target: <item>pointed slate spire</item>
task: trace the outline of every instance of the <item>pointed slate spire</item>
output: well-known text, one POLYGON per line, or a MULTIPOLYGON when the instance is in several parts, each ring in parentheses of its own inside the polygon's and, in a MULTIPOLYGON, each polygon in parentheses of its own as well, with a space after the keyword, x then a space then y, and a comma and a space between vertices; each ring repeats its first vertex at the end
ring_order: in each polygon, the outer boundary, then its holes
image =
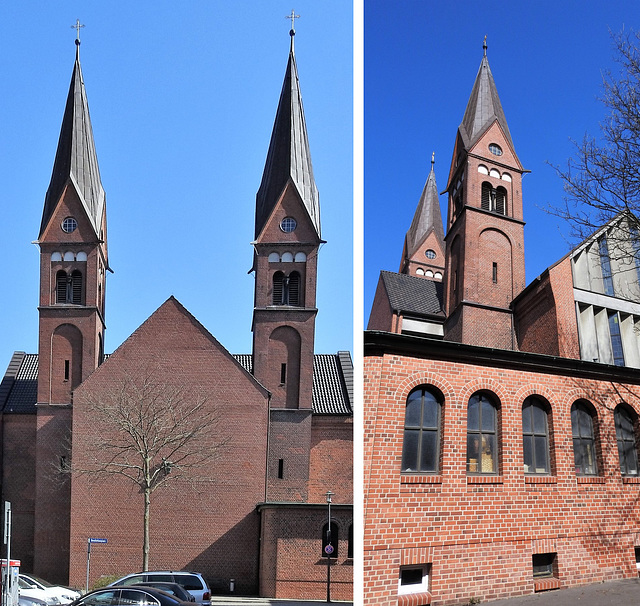
POLYGON ((434 231, 444 250, 444 231, 437 187, 434 169, 435 157, 433 152, 431 162, 431 168, 410 227, 406 234, 406 252, 407 256, 411 257, 422 243, 430 231, 434 231))
POLYGON ((459 131, 466 149, 470 149, 493 122, 497 120, 514 152, 515 150, 493 77, 489 65, 486 52, 487 48, 485 36, 483 47, 484 52, 480 67, 471 93, 459 131))
POLYGON ((72 183, 80 199, 97 236, 99 238, 102 217, 105 203, 105 193, 101 182, 84 83, 80 64, 79 51, 80 41, 76 38, 76 56, 57 149, 50 183, 46 195, 40 231, 40 236, 42 236, 68 182, 72 183))
POLYGON ((319 237, 320 229, 319 197, 313 174, 312 165, 293 44, 295 32, 292 28, 289 57, 262 179, 256 198, 255 236, 258 237, 289 180, 294 184, 300 196, 319 237))

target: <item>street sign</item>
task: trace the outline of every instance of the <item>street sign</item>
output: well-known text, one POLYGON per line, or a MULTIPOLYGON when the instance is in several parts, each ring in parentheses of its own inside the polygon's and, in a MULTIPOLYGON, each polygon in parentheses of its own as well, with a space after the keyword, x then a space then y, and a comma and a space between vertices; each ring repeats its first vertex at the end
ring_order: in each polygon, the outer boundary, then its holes
POLYGON ((333 545, 329 544, 325 546, 324 550, 327 555, 331 555, 334 551, 333 545))
POLYGON ((105 538, 89 538, 88 541, 90 543, 100 543, 105 544, 109 541, 105 538))

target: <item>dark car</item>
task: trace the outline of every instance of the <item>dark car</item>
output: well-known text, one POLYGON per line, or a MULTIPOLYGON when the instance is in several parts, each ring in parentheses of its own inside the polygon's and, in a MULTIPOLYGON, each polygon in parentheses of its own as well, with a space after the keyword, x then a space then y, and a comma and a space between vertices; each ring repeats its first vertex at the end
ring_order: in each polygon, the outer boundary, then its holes
POLYGON ((187 590, 177 583, 163 582, 151 582, 140 583, 132 585, 134 587, 149 587, 161 590, 174 596, 180 600, 185 601, 192 602, 196 601, 194 596, 190 594, 187 590))
POLYGON ((181 600, 170 594, 155 588, 145 587, 108 587, 92 591, 72 602, 72 606, 193 606, 193 602, 188 602, 181 600))

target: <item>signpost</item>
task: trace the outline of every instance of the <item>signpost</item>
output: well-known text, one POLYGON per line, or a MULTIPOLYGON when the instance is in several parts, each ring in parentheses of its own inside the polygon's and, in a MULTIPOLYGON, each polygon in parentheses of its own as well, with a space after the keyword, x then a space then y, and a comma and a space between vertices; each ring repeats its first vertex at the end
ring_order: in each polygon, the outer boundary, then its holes
POLYGON ((105 544, 109 541, 105 538, 87 538, 87 558, 86 581, 86 585, 85 590, 88 591, 89 589, 90 560, 91 552, 91 545, 95 543, 98 544, 105 544))
POLYGON ((2 606, 9 606, 12 587, 12 575, 10 574, 11 566, 11 518, 12 516, 11 503, 5 500, 4 505, 4 529, 3 536, 6 547, 6 558, 7 564, 6 573, 2 590, 2 606))

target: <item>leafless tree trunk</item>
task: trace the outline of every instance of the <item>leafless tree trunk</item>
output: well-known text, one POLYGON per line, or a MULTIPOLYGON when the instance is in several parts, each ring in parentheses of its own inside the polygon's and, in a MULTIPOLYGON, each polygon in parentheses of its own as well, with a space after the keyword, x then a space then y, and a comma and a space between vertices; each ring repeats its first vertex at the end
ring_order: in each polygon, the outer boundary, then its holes
POLYGON ((178 480, 200 482, 207 479, 202 473, 203 468, 219 455, 228 440, 219 432, 220 410, 216 403, 210 402, 208 396, 196 388, 168 383, 160 379, 158 370, 137 374, 128 374, 105 390, 99 391, 77 404, 90 419, 90 435, 77 447, 82 449, 82 453, 72 453, 69 473, 83 475, 95 480, 109 476, 123 477, 137 487, 143 496, 143 535, 142 558, 143 570, 148 570, 150 549, 150 523, 152 496, 156 490, 178 480))

